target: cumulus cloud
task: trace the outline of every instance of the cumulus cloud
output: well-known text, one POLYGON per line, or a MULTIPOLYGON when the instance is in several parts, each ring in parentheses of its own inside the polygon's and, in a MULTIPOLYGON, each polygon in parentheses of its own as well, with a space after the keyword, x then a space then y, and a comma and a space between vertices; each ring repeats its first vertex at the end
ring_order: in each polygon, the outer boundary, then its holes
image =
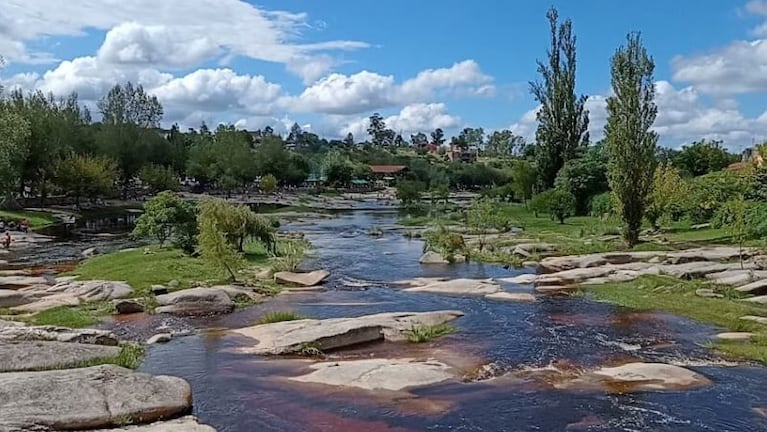
MULTIPOLYGON (((421 132, 427 133, 437 128, 450 129, 459 126, 461 121, 459 117, 449 114, 446 104, 440 103, 417 103, 403 107, 399 113, 384 118, 387 127, 402 135, 407 139, 410 134, 421 132)), ((337 124, 337 136, 343 136, 350 132, 359 139, 367 136, 367 130, 369 123, 369 117, 347 117, 340 116, 329 118, 337 124)))

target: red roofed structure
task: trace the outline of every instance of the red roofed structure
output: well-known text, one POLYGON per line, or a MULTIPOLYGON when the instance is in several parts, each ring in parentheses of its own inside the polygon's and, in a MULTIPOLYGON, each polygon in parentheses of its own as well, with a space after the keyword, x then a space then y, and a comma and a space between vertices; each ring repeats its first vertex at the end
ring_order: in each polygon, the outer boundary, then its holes
POLYGON ((407 167, 402 165, 371 165, 370 168, 373 174, 383 174, 387 175, 397 174, 407 170, 407 167))

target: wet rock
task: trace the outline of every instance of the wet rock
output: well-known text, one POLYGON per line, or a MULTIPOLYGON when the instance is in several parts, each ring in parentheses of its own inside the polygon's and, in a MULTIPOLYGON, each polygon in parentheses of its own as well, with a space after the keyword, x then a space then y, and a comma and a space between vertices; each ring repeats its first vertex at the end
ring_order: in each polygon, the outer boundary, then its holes
POLYGON ((104 365, 86 368, 38 372, 16 372, 0 374, 0 430, 36 430, 48 428, 58 430, 109 428, 127 420, 150 422, 173 417, 188 412, 191 407, 192 398, 190 385, 181 378, 165 376, 154 376, 111 365, 104 365))
POLYGON ((154 335, 145 342, 149 345, 160 343, 166 343, 171 341, 172 339, 172 334, 168 333, 161 333, 154 335))
POLYGON ((422 255, 419 260, 419 264, 429 264, 444 265, 449 264, 449 261, 440 254, 436 252, 432 251, 428 251, 422 255))
POLYGON ((126 282, 102 281, 98 280, 88 281, 78 281, 70 280, 57 283, 52 286, 39 285, 22 289, 27 295, 37 298, 33 302, 12 308, 12 310, 19 312, 37 312, 60 306, 73 306, 85 302, 104 301, 127 298, 133 296, 133 289, 126 282))
POLYGON ((359 388, 372 391, 379 390, 400 391, 408 388, 421 387, 445 381, 454 378, 451 368, 445 364, 434 360, 420 361, 409 358, 401 359, 371 359, 316 363, 309 366, 313 371, 305 375, 290 378, 290 380, 300 382, 359 388))
POLYGON ((178 291, 168 294, 157 296, 156 299, 159 305, 154 311, 158 313, 167 313, 175 315, 188 316, 199 316, 229 313, 233 311, 235 306, 229 295, 223 289, 207 288, 194 288, 178 291))
POLYGON ((232 330, 231 333, 251 338, 256 342, 253 346, 241 348, 241 352, 264 355, 276 355, 297 353, 309 347, 323 351, 341 348, 362 343, 386 340, 403 340, 407 331, 417 325, 436 325, 451 321, 462 316, 462 311, 435 311, 416 313, 406 312, 386 313, 350 318, 339 318, 318 320, 308 319, 259 325, 232 330))
POLYGON ((414 292, 424 292, 448 295, 485 295, 495 293, 501 290, 500 285, 496 282, 492 280, 457 279, 442 281, 433 281, 423 285, 407 288, 403 291, 414 292))
POLYGON ((489 294, 484 297, 492 300, 506 301, 511 302, 535 302, 535 296, 531 294, 525 293, 498 292, 497 293, 489 294))
POLYGON ((0 341, 51 341, 80 343, 113 346, 118 345, 118 340, 115 335, 110 332, 105 330, 89 329, 73 329, 64 327, 50 326, 9 326, 7 327, 0 327, 0 341))
POLYGON ((534 255, 538 255, 548 253, 556 250, 556 246, 551 244, 545 243, 521 243, 516 245, 512 251, 512 255, 520 256, 525 258, 529 258, 534 255))
POLYGON ((713 289, 707 288, 696 289, 695 293, 697 296, 707 298, 724 298, 724 295, 716 293, 713 289))
POLYGON ((168 288, 162 285, 151 285, 150 289, 153 295, 157 296, 160 295, 168 294, 169 292, 168 288))
POLYGON ((752 411, 757 414, 763 417, 767 418, 767 407, 754 407, 756 408, 752 408, 752 411))
POLYGON ((518 276, 510 278, 502 278, 497 280, 505 283, 525 285, 534 283, 538 276, 534 274, 523 274, 518 276))
POLYGON ((749 341, 756 334, 748 332, 723 332, 725 333, 720 333, 715 336, 715 338, 721 341, 749 341))
POLYGON ((758 296, 767 294, 767 278, 761 280, 744 285, 735 288, 736 291, 746 294, 758 296))
POLYGON ((81 255, 85 258, 93 257, 101 252, 95 247, 92 247, 85 250, 81 252, 81 255))
POLYGON ((330 275, 328 271, 320 270, 306 273, 284 272, 278 272, 273 275, 276 282, 289 285, 310 286, 314 286, 319 284, 330 275))
POLYGON ((139 302, 135 300, 129 299, 122 300, 117 300, 113 302, 115 309, 118 314, 128 314, 139 313, 144 312, 144 306, 139 302))
POLYGON ((744 316, 739 318, 740 320, 756 322, 756 323, 763 324, 767 325, 767 317, 757 316, 744 316))
POLYGON ((228 295, 232 301, 245 300, 258 300, 262 298, 262 296, 254 291, 250 288, 243 287, 230 285, 217 285, 210 288, 211 289, 216 289, 224 291, 228 295))
POLYGON ((711 381, 702 375, 690 370, 677 366, 660 363, 645 363, 637 362, 615 367, 605 367, 589 372, 578 378, 555 384, 555 387, 561 389, 600 388, 620 393, 626 393, 644 391, 679 391, 696 389, 710 385, 711 381))
POLYGON ((202 424, 200 424, 196 418, 191 416, 187 416, 179 419, 154 423, 148 425, 132 426, 110 429, 101 429, 88 432, 216 432, 215 428, 202 424))
POLYGON ((85 362, 114 357, 119 354, 120 348, 116 346, 111 346, 88 344, 45 341, 19 341, 15 342, 0 342, 0 372, 9 372, 56 369, 75 367, 85 362))

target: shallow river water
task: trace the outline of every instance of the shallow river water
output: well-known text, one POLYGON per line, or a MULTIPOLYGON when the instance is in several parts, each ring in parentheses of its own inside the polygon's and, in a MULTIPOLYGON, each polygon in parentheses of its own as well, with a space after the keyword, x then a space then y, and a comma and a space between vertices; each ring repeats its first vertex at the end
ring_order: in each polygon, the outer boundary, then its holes
MULTIPOLYGON (((468 264, 449 266, 422 266, 417 263, 423 247, 422 241, 405 239, 399 231, 387 231, 381 240, 366 235, 372 225, 385 226, 396 223, 396 214, 383 212, 353 212, 336 218, 294 225, 289 228, 303 231, 314 246, 307 268, 327 268, 332 274, 325 292, 285 296, 229 315, 190 323, 208 330, 149 349, 142 371, 180 376, 190 381, 194 394, 194 414, 220 431, 553 431, 576 430, 638 431, 767 431, 767 420, 752 409, 767 406, 767 367, 727 364, 701 346, 716 329, 668 315, 635 312, 582 298, 545 298, 531 304, 495 302, 480 298, 450 297, 401 291, 385 283, 420 276, 445 276, 469 278, 508 277, 521 272, 494 265, 468 264), (494 363, 501 372, 564 363, 587 366, 619 363, 628 359, 669 362, 693 369, 713 381, 713 385, 701 390, 665 393, 606 394, 591 392, 567 392, 499 380, 475 383, 454 382, 414 391, 412 398, 287 383, 284 377, 297 373, 287 362, 232 352, 240 342, 217 330, 248 325, 269 310, 291 309, 314 318, 358 316, 377 312, 458 309, 466 314, 454 323, 460 331, 433 344, 442 352, 464 353, 482 363, 494 363), (364 288, 360 281, 375 281, 364 288)), ((391 344, 358 352, 409 349, 391 344)), ((508 291, 530 291, 526 287, 506 285, 508 291)))

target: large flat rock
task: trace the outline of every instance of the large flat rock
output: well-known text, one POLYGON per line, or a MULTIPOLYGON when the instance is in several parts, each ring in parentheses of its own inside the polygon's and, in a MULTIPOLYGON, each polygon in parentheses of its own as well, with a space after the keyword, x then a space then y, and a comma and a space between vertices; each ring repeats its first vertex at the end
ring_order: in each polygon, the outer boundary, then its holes
POLYGON ((282 284, 304 286, 316 286, 329 276, 329 272, 322 270, 318 270, 306 273, 284 272, 278 272, 274 274, 275 281, 282 284))
POLYGON ((117 356, 121 348, 114 346, 44 341, 21 341, 19 342, 0 342, 0 372, 9 372, 60 369, 70 367, 76 367, 86 362, 117 356))
POLYGON ((256 341, 255 345, 243 347, 239 350, 246 353, 265 355, 276 355, 297 353, 308 347, 316 348, 323 351, 336 349, 368 342, 384 340, 403 340, 407 330, 420 325, 436 325, 451 321, 462 316, 462 311, 447 311, 422 312, 418 313, 407 312, 384 313, 351 318, 338 318, 318 320, 312 319, 289 321, 247 327, 230 331, 234 334, 251 338, 256 341))
POLYGON ((767 278, 765 279, 749 283, 735 288, 735 290, 740 292, 751 295, 763 295, 767 294, 767 278))
POLYGON ((215 428, 202 424, 200 424, 196 418, 192 416, 187 416, 178 419, 167 421, 158 422, 146 425, 133 426, 129 426, 121 428, 92 430, 87 432, 216 432, 215 428))
POLYGON ((86 368, 38 372, 16 372, 0 374, 0 430, 68 430, 109 428, 123 423, 128 419, 148 423, 177 416, 189 412, 192 401, 191 388, 187 382, 180 378, 165 376, 154 376, 111 365, 104 365, 86 368))
POLYGON ((49 326, 0 326, 0 341, 50 341, 80 343, 115 346, 119 343, 117 337, 109 331, 94 329, 73 329, 65 327, 49 326))
POLYGON ((30 303, 34 301, 34 298, 31 297, 26 293, 8 289, 0 289, 0 308, 10 308, 30 303))
POLYGON ((493 300, 503 301, 510 302, 514 302, 531 303, 537 301, 534 295, 527 293, 517 293, 507 292, 503 291, 486 295, 485 298, 493 300))
POLYGON ((154 312, 186 316, 194 316, 230 313, 234 310, 235 305, 226 290, 218 288, 191 288, 157 296, 156 298, 160 307, 156 308, 154 312))
POLYGON ((19 289, 27 298, 27 303, 13 307, 12 310, 19 312, 37 312, 60 306, 74 306, 84 302, 106 301, 131 297, 133 293, 133 289, 127 283, 101 280, 84 281, 66 280, 60 277, 57 284, 51 286, 42 284, 32 285, 19 289))
POLYGON ((359 388, 372 391, 379 390, 400 391, 408 388, 421 387, 438 383, 454 378, 451 368, 445 364, 434 360, 420 361, 408 358, 400 359, 369 359, 345 361, 316 363, 311 365, 312 372, 305 375, 290 378, 290 380, 300 382, 359 388))
POLYGON ((414 280, 411 287, 403 290, 410 292, 424 292, 448 295, 477 295, 481 296, 498 292, 501 290, 500 284, 490 279, 485 280, 465 279, 453 279, 451 280, 425 280, 425 283, 419 285, 419 280, 414 280))

